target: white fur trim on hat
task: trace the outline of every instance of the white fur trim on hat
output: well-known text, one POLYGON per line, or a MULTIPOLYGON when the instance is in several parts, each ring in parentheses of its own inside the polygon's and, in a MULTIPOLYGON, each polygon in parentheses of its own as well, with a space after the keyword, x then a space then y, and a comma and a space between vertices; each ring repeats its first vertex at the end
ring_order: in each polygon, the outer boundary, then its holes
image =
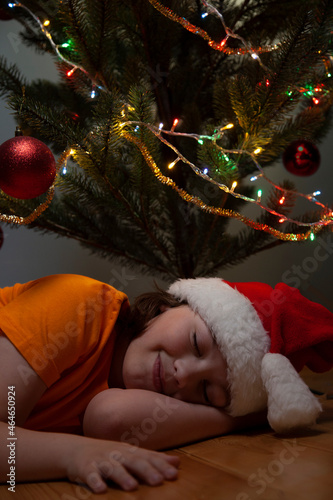
POLYGON ((233 416, 239 416, 264 409, 267 403, 267 395, 261 379, 261 362, 264 355, 269 351, 270 339, 263 326, 257 313, 249 299, 219 278, 195 278, 197 279, 179 280, 170 286, 168 292, 181 301, 186 301, 192 310, 198 313, 208 326, 221 352, 226 359, 228 370, 228 381, 230 390, 231 402, 226 410, 233 416))
POLYGON ((284 433, 298 427, 306 427, 314 424, 321 410, 321 406, 318 400, 311 392, 308 387, 300 377, 288 359, 284 356, 278 353, 268 353, 263 357, 262 364, 262 378, 268 394, 268 420, 271 427, 278 433, 284 433))

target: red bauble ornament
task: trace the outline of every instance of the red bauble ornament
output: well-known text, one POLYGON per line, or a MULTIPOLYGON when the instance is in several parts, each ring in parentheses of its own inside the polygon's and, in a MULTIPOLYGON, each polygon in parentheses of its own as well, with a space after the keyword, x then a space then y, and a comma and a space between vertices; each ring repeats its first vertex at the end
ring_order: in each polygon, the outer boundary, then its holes
POLYGON ((283 155, 283 163, 286 169, 292 174, 300 176, 309 176, 313 174, 318 170, 320 163, 320 154, 318 149, 312 142, 305 140, 296 140, 287 147, 283 155))
POLYGON ((55 178, 56 174, 56 163, 53 155, 49 148, 42 142, 32 137, 24 136, 19 136, 8 140, 0 146, 0 188, 7 194, 13 197, 23 199, 30 199, 39 196, 48 190, 55 178))

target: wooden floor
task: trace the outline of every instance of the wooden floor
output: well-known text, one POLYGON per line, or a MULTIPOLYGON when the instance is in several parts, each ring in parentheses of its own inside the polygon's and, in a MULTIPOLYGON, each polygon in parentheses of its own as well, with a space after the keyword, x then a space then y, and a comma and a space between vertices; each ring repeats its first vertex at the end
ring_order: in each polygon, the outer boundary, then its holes
POLYGON ((333 398, 333 370, 327 375, 313 378, 309 372, 303 372, 304 378, 312 389, 326 393, 318 396, 322 403, 324 410, 316 426, 296 436, 280 437, 268 429, 264 429, 221 437, 182 447, 171 452, 182 457, 178 480, 154 488, 141 485, 136 492, 126 493, 111 487, 107 494, 95 495, 81 486, 64 481, 27 484, 17 484, 15 494, 9 492, 6 486, 0 486, 0 500, 14 499, 19 500, 107 500, 251 500, 255 499, 270 500, 333 500, 333 398))

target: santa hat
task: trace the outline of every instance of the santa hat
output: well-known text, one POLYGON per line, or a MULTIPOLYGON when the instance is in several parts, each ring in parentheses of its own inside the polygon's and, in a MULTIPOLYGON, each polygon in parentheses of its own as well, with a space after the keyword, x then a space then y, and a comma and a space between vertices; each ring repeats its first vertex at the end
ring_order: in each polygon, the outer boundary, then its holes
POLYGON ((217 278, 198 278, 177 281, 169 288, 168 292, 180 301, 186 301, 192 310, 198 313, 208 326, 219 348, 226 360, 228 368, 228 379, 231 401, 226 410, 233 416, 240 416, 268 408, 268 420, 272 428, 279 433, 286 432, 294 428, 312 425, 321 411, 321 405, 297 373, 306 365, 313 371, 321 372, 326 371, 333 367, 333 314, 324 307, 303 297, 298 290, 280 282, 274 289, 266 284, 254 282, 248 283, 230 283, 217 278))

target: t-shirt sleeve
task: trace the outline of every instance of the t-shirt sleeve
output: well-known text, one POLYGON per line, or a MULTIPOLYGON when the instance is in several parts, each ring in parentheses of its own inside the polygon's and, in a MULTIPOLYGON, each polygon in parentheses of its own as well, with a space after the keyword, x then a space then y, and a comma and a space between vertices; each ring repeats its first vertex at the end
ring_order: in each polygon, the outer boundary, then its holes
POLYGON ((63 274, 50 276, 8 289, 2 289, 0 296, 0 330, 5 334, 48 387, 60 378, 61 374, 77 363, 82 363, 92 355, 103 339, 107 339, 105 332, 112 331, 123 303, 127 301, 126 295, 107 284, 84 276, 63 274))

